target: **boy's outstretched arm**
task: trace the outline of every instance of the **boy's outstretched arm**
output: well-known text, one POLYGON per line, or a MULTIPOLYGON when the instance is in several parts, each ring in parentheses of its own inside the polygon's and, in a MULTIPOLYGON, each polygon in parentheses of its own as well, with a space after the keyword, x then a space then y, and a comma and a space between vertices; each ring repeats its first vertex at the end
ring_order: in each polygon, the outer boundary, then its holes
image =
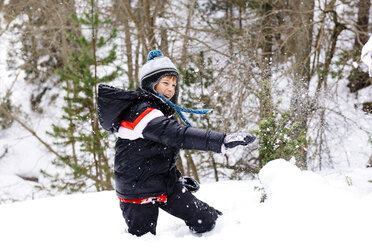
POLYGON ((200 129, 183 125, 174 120, 166 118, 164 115, 151 120, 144 129, 142 134, 144 138, 173 147, 184 149, 208 151, 211 151, 219 153, 239 145, 247 145, 253 142, 256 139, 253 135, 246 133, 231 134, 227 135, 223 133, 210 130, 200 129))

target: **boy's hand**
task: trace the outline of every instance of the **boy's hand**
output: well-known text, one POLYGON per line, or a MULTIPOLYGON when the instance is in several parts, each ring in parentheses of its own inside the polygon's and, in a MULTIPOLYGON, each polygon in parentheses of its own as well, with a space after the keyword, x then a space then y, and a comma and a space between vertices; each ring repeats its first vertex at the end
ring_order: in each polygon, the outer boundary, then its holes
POLYGON ((234 134, 229 134, 225 136, 223 145, 222 146, 222 151, 227 151, 225 150, 233 148, 239 145, 245 146, 249 144, 254 142, 256 138, 253 134, 247 133, 232 133, 234 134))
POLYGON ((200 187, 199 183, 194 179, 190 177, 186 176, 184 176, 179 179, 185 188, 189 190, 190 192, 194 193, 198 191, 200 187))

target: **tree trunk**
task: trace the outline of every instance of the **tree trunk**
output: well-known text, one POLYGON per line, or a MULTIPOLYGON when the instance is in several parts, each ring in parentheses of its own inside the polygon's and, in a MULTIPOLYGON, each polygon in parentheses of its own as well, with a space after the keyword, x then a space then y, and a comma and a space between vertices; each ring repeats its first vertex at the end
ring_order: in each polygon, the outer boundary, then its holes
POLYGON ((191 152, 189 151, 185 151, 185 153, 188 165, 191 169, 192 175, 197 182, 201 182, 200 181, 197 170, 196 166, 191 155, 191 152))
MULTIPOLYGON (((136 86, 135 84, 136 80, 134 73, 135 69, 134 70, 133 55, 133 51, 132 46, 133 48, 134 43, 132 40, 132 36, 131 32, 134 32, 131 30, 130 23, 130 17, 127 15, 123 15, 123 12, 125 12, 125 8, 124 3, 122 0, 114 0, 113 3, 113 13, 117 19, 119 23, 123 25, 125 54, 127 59, 126 61, 128 82, 129 84, 128 89, 131 90, 135 90, 136 86)), ((127 0, 127 4, 131 5, 131 0, 127 0)))
POLYGON ((262 51, 261 62, 263 67, 261 77, 262 79, 260 93, 260 120, 266 117, 272 116, 273 106, 272 98, 271 93, 271 87, 270 83, 272 75, 271 69, 271 65, 273 52, 272 48, 273 44, 273 26, 272 21, 273 15, 271 15, 272 7, 269 3, 264 3, 261 8, 263 12, 261 25, 261 30, 263 39, 260 43, 262 44, 262 51))
POLYGON ((185 173, 182 161, 181 156, 179 156, 176 163, 177 168, 181 173, 183 176, 185 173))
MULTIPOLYGON (((369 37, 368 33, 369 19, 369 15, 371 4, 370 0, 359 0, 357 5, 358 9, 358 15, 356 29, 357 27, 357 31, 355 34, 354 48, 355 54, 359 55, 353 60, 360 61, 359 54, 360 56, 362 46, 368 41, 369 37)), ((348 77, 349 81, 347 85, 351 92, 357 92, 361 89, 368 87, 372 84, 372 79, 369 77, 368 72, 363 71, 359 68, 354 68, 351 72, 350 76, 348 77)))
POLYGON ((143 9, 142 13, 144 16, 144 22, 145 32, 146 38, 148 42, 147 44, 149 45, 149 50, 152 50, 156 48, 155 32, 154 31, 155 27, 154 26, 156 15, 159 13, 154 13, 152 16, 151 13, 150 8, 152 4, 152 1, 150 0, 143 0, 143 9))
POLYGON ((217 168, 217 164, 215 160, 212 152, 209 152, 210 162, 211 160, 213 170, 214 172, 214 174, 216 182, 220 181, 219 180, 218 172, 217 168))
POLYGON ((185 31, 183 42, 181 60, 181 67, 184 68, 186 61, 187 55, 186 57, 188 44, 189 36, 189 32, 191 25, 191 19, 192 17, 195 4, 195 0, 191 0, 189 3, 189 9, 185 31))
MULTIPOLYGON (((312 47, 313 20, 314 6, 314 0, 303 1, 301 0, 290 1, 290 6, 293 11, 291 18, 292 24, 295 29, 294 50, 295 63, 293 73, 293 90, 290 103, 292 122, 298 124, 298 128, 291 138, 293 139, 297 139, 301 136, 307 134, 307 125, 309 113, 309 99, 308 95, 309 91, 310 73, 310 58, 312 47)), ((296 158, 296 165, 302 168, 307 168, 307 154, 306 147, 300 147, 301 151, 296 158)))
POLYGON ((368 32, 369 16, 370 9, 371 5, 371 1, 369 0, 359 0, 359 1, 357 5, 358 9, 358 16, 356 26, 357 24, 357 30, 360 31, 356 33, 355 40, 355 47, 360 49, 368 40, 369 38, 368 32))

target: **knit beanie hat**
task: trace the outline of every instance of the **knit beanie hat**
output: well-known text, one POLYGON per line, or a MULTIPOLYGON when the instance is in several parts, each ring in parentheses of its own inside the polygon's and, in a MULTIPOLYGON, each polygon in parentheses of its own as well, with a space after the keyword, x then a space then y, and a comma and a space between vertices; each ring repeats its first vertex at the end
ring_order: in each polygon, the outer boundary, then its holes
MULTIPOLYGON (((153 50, 148 54, 147 61, 139 70, 139 79, 142 88, 156 94, 154 87, 159 82, 162 77, 172 75, 176 76, 178 81, 179 73, 176 67, 168 57, 164 56, 160 50, 153 50)), ((178 88, 178 84, 177 84, 174 96, 172 98, 170 102, 177 103, 178 94, 179 92, 178 88)))

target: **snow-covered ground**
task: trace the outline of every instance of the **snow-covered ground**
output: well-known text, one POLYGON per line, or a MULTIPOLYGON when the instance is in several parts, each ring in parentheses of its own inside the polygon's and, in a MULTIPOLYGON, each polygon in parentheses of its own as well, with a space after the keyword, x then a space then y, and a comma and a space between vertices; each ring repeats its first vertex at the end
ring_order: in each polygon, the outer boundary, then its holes
POLYGON ((321 174, 308 171, 302 171, 285 160, 275 160, 266 165, 259 174, 259 180, 231 181, 203 184, 196 196, 225 213, 218 220, 215 230, 200 236, 192 234, 182 221, 161 211, 156 236, 149 234, 139 238, 126 232, 126 226, 121 214, 118 201, 114 192, 79 194, 0 205, 0 246, 8 248, 17 247, 140 247, 225 247, 226 245, 238 247, 302 247, 338 247, 371 247, 370 226, 372 222, 372 184, 367 181, 372 179, 372 168, 348 171, 325 171, 321 174), (265 192, 268 198, 263 203, 259 202, 265 192))

